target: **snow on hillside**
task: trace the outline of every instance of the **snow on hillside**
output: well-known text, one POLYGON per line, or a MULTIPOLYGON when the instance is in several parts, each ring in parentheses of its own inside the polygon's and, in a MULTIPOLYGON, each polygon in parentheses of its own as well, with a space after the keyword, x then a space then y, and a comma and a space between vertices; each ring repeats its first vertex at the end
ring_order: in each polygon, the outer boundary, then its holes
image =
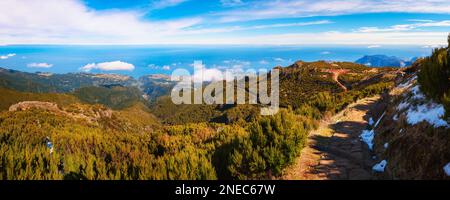
MULTIPOLYGON (((420 90, 420 88, 417 84, 417 76, 414 76, 408 80, 404 83, 400 84, 396 87, 396 90, 402 91, 403 99, 396 107, 397 113, 393 116, 393 120, 396 121, 399 119, 400 115, 405 115, 407 123, 411 125, 415 125, 421 122, 425 121, 437 128, 440 127, 445 127, 449 128, 450 126, 447 121, 441 118, 444 116, 445 112, 444 106, 426 98, 424 94, 420 90)), ((368 120, 368 123, 371 128, 366 130, 363 130, 360 136, 360 140, 367 144, 369 149, 373 151, 375 133, 374 129, 378 126, 380 122, 383 118, 386 113, 385 111, 378 119, 375 123, 372 117, 368 120)), ((387 145, 384 147, 387 148, 387 145)))
POLYGON ((443 168, 445 173, 446 173, 447 176, 450 176, 450 163, 448 163, 443 167, 445 168, 443 168))
POLYGON ((362 141, 367 144, 369 149, 371 150, 373 149, 374 131, 375 130, 363 130, 362 134, 360 135, 361 141, 362 141))
MULTIPOLYGON (((373 142, 375 134, 374 130, 378 125, 382 119, 385 115, 386 114, 385 111, 377 121, 371 130, 363 130, 362 134, 360 136, 361 141, 365 142, 368 146, 368 147, 371 151, 373 148, 373 142)), ((370 118, 368 123, 371 127, 374 123, 372 118, 370 118)))
POLYGON ((415 125, 421 122, 425 121, 437 128, 440 127, 450 127, 450 126, 442 117, 444 116, 445 112, 443 105, 427 99, 424 94, 420 91, 420 87, 415 83, 417 78, 416 76, 410 80, 403 84, 401 84, 397 87, 406 89, 405 92, 406 97, 397 107, 397 111, 404 111, 408 124, 415 125))
POLYGON ((449 124, 444 120, 440 117, 444 116, 445 112, 443 105, 438 104, 434 103, 430 103, 428 104, 420 105, 415 108, 411 109, 411 107, 407 112, 407 122, 410 124, 414 125, 423 121, 426 121, 431 124, 436 128, 441 127, 449 127, 449 124))
POLYGON ((373 166, 372 169, 373 171, 381 173, 384 172, 385 168, 387 164, 387 161, 386 160, 382 160, 381 162, 373 166))

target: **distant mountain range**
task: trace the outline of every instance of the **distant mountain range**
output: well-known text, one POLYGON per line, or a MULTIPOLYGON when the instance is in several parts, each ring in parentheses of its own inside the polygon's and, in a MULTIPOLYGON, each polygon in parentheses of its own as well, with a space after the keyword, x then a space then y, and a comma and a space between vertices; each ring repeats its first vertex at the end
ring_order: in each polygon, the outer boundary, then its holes
POLYGON ((405 60, 394 56, 380 55, 365 55, 365 56, 355 61, 355 63, 361 64, 372 67, 404 67, 411 66, 417 59, 417 57, 415 57, 410 60, 405 60))
POLYGON ((148 100, 153 100, 160 96, 167 94, 176 83, 170 81, 170 77, 162 75, 156 75, 144 76, 138 79, 128 76, 112 74, 101 74, 79 73, 58 74, 44 73, 31 73, 8 69, 0 68, 0 87, 7 88, 23 92, 48 93, 57 93, 80 92, 80 88, 91 87, 89 94, 94 94, 96 93, 91 91, 99 91, 97 90, 93 90, 92 87, 99 87, 101 91, 108 89, 114 90, 122 87, 129 88, 135 93, 137 91, 131 88, 138 88, 142 97, 148 100))
MULTIPOLYGON (((118 108, 125 107, 134 102, 143 99, 152 102, 156 101, 160 97, 169 94, 171 89, 176 83, 171 81, 169 76, 159 74, 142 76, 138 78, 134 78, 130 76, 111 74, 72 73, 64 74, 40 73, 41 72, 32 73, 24 72, 0 67, 0 88, 6 88, 22 92, 43 93, 71 93, 87 103, 102 103, 113 108, 118 108)), ((357 61, 356 63, 365 65, 369 67, 380 67, 384 66, 399 67, 409 66, 413 61, 405 61, 399 58, 382 55, 375 55, 373 56, 365 56, 357 61)), ((357 68, 359 67, 353 63, 344 63, 357 68)), ((288 89, 292 91, 294 87, 288 89)))

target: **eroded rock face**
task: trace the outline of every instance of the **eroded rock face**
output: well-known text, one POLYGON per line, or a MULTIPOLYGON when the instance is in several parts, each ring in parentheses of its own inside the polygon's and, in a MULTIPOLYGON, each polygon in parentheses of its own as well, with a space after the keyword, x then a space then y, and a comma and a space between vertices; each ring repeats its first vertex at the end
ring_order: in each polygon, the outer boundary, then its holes
POLYGON ((12 112, 17 111, 21 111, 33 109, 41 109, 56 112, 62 112, 58 107, 58 105, 54 103, 49 102, 31 101, 23 101, 25 102, 20 102, 9 107, 9 111, 12 112))

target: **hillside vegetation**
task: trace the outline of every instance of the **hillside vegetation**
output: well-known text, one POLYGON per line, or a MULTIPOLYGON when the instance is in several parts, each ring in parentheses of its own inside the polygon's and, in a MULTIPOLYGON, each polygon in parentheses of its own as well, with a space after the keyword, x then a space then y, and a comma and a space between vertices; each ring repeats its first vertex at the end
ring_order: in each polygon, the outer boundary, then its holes
POLYGON ((65 94, 39 93, 27 93, 4 89, 0 90, 4 99, 0 116, 0 179, 270 179, 281 175, 282 169, 291 164, 304 146, 309 132, 317 127, 318 121, 342 109, 355 100, 380 93, 392 86, 392 69, 376 69, 350 63, 298 62, 292 66, 281 68, 280 81, 282 107, 279 113, 273 116, 259 116, 259 105, 174 105, 168 96, 160 98, 148 108, 137 88, 120 85, 94 85, 78 88, 74 92, 65 94), (55 102, 59 109, 28 108, 24 110, 6 111, 11 104, 32 100, 36 101, 55 102), (330 70, 345 69, 348 73, 341 75, 339 79, 349 90, 344 92, 331 77, 330 70), (52 143, 53 149, 47 146, 48 139, 52 143))
MULTIPOLYGON (((96 91, 100 92, 99 96, 103 94, 111 96, 109 93, 122 91, 124 93, 124 88, 128 88, 128 92, 132 97, 139 96, 139 98, 143 98, 147 101, 153 101, 162 96, 167 95, 170 91, 174 84, 167 76, 161 75, 157 75, 143 76, 138 79, 128 76, 112 74, 100 74, 78 73, 59 74, 43 73, 38 72, 32 73, 23 72, 9 69, 0 68, 0 88, 5 88, 22 92, 45 93, 66 93, 77 92, 89 103, 96 100, 106 100, 94 96, 96 91), (106 89, 111 89, 110 91, 106 91, 106 89), (82 96, 84 92, 86 95, 82 96)), ((108 103, 117 104, 114 102, 106 102, 108 103)), ((115 101, 110 99, 109 101, 115 101)))
POLYGON ((59 92, 57 93, 71 92, 78 88, 91 86, 112 85, 120 85, 127 86, 136 85, 136 81, 130 77, 127 76, 117 75, 91 74, 83 73, 55 74, 35 73, 30 73, 0 68, 0 87, 7 88, 19 91, 41 93, 52 93, 59 92))
POLYGON ((145 103, 145 101, 141 95, 141 93, 138 88, 132 87, 126 87, 113 85, 111 86, 105 86, 95 87, 97 86, 84 87, 77 89, 73 92, 74 96, 78 97, 82 102, 92 104, 102 104, 114 109, 121 109, 129 107, 138 102, 142 102, 145 103))
MULTIPOLYGON (((310 63, 299 61, 292 65, 280 69, 280 107, 285 108, 291 108, 300 112, 309 112, 322 113, 317 115, 317 119, 323 114, 336 112, 358 99, 380 93, 393 85, 392 82, 395 77, 395 70, 390 68, 371 68, 357 64, 345 62, 330 63, 322 61, 310 63), (343 70, 348 70, 348 73, 339 76, 339 81, 343 83, 349 90, 348 92, 343 91, 332 78, 329 70, 343 70)), ((259 109, 258 105, 177 105, 173 104, 170 97, 166 96, 158 99, 151 107, 151 111, 161 119, 163 123, 172 124, 194 123, 206 121, 224 123, 248 122, 258 117, 259 109)))
MULTIPOLYGON (((443 104, 446 109, 446 116, 450 118, 450 52, 449 47, 445 48, 438 48, 433 51, 432 55, 420 61, 420 71, 418 74, 418 81, 422 90, 429 97, 443 104)), ((450 35, 449 37, 449 46, 450 44, 450 35)))
POLYGON ((372 133, 374 136, 373 146, 378 162, 384 161, 386 164, 386 168, 380 177, 390 179, 449 179, 450 173, 445 170, 445 166, 449 165, 450 157, 450 119, 449 115, 450 111, 449 96, 450 94, 449 47, 435 49, 430 56, 419 60, 410 67, 402 70, 402 75, 396 80, 396 85, 388 94, 384 95, 383 101, 386 108, 383 115, 374 118, 380 118, 380 122, 379 126, 373 128, 372 133))

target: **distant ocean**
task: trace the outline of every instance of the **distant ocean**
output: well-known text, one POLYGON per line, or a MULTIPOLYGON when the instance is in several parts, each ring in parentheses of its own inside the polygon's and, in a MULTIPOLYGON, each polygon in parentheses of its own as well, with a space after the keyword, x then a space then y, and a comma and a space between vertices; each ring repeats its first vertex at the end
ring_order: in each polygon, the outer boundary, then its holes
POLYGON ((325 60, 330 61, 354 61, 365 55, 382 54, 406 59, 430 55, 431 48, 416 46, 384 46, 373 48, 365 46, 335 46, 331 47, 325 46, 235 46, 122 46, 89 46, 47 45, 13 45, 9 46, 0 46, 0 67, 30 72, 45 72, 58 73, 81 72, 80 68, 88 64, 118 61, 129 63, 135 66, 134 71, 108 71, 92 70, 91 73, 112 73, 130 75, 136 77, 149 74, 170 74, 172 70, 176 68, 193 69, 192 63, 197 60, 201 60, 207 68, 218 68, 222 69, 235 67, 246 68, 271 68, 275 66, 287 66, 298 60, 309 61, 325 60))

